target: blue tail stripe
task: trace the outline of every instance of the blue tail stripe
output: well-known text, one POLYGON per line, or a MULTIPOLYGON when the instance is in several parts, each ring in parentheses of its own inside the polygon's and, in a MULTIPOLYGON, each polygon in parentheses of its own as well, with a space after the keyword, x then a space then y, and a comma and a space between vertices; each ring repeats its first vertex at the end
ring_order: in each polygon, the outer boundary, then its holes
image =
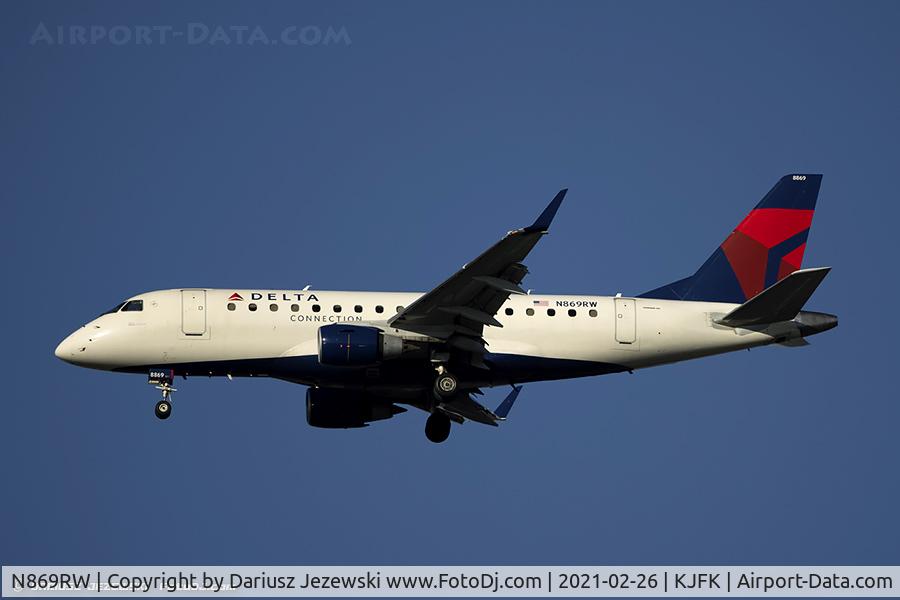
POLYGON ((766 195, 755 208, 774 208, 814 210, 821 183, 822 174, 808 174, 806 175, 785 175, 766 195))
POLYGON ((726 302, 740 303, 745 300, 743 291, 737 278, 726 256, 721 248, 717 248, 713 254, 698 271, 692 279, 692 283, 684 299, 695 301, 726 302))
POLYGON ((642 294, 637 297, 641 297, 674 300, 684 300, 687 293, 693 280, 693 277, 688 277, 660 287, 642 294))
POLYGON ((743 291, 724 253, 721 248, 717 248, 695 275, 642 294, 637 297, 693 301, 699 301, 741 303, 745 301, 743 291))
POLYGON ((806 229, 770 249, 768 254, 765 283, 766 289, 778 282, 778 274, 780 267, 782 258, 806 242, 809 234, 809 229, 806 229))

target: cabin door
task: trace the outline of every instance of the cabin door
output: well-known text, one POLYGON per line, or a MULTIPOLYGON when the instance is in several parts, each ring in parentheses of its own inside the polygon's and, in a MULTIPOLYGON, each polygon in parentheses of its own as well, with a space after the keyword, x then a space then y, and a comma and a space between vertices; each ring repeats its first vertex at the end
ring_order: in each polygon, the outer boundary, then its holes
POLYGON ((614 298, 615 312, 615 333, 616 341, 622 344, 633 344, 636 340, 636 325, 635 300, 631 298, 614 298))
POLYGON ((206 332, 206 290, 182 290, 182 330, 185 335, 194 336, 203 336, 206 332))

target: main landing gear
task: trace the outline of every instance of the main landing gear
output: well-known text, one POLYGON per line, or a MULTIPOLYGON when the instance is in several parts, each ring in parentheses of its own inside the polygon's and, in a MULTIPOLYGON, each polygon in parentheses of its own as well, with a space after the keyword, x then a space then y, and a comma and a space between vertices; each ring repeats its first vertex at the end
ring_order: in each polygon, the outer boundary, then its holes
POLYGON ((164 420, 170 417, 172 410, 171 398, 172 392, 178 391, 172 385, 174 378, 174 370, 159 369, 149 371, 148 382, 162 392, 162 399, 155 406, 155 414, 157 418, 164 420))
MULTIPOLYGON (((457 378, 449 372, 444 364, 436 367, 437 373, 433 388, 434 397, 437 403, 448 400, 457 394, 459 385, 457 378)), ((451 421, 447 415, 442 412, 435 410, 426 420, 425 433, 428 440, 434 443, 442 443, 449 437, 451 426, 451 421)))
POLYGON ((438 376, 435 381, 434 387, 434 391, 438 399, 442 399, 452 397, 456 393, 458 386, 458 382, 456 378, 447 371, 445 367, 438 367, 438 376))

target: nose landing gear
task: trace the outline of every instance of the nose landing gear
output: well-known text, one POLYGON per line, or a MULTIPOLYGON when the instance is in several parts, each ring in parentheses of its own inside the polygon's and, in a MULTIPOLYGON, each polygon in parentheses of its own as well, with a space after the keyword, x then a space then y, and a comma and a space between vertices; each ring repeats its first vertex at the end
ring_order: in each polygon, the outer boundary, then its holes
POLYGON ((163 421, 171 416, 172 409, 171 398, 172 392, 178 391, 172 385, 174 374, 173 370, 158 369, 149 372, 148 382, 162 392, 162 399, 155 405, 155 416, 163 421))
POLYGON ((158 419, 164 420, 168 418, 171 414, 171 403, 167 400, 163 399, 158 402, 155 407, 155 414, 158 419))

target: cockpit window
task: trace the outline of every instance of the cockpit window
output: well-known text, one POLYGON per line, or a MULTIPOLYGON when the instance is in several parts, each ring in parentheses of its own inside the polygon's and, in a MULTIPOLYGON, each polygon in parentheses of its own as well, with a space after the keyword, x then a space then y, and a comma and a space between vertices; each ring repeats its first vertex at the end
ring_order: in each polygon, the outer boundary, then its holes
POLYGON ((127 302, 123 305, 122 312, 138 312, 143 310, 143 300, 140 299, 136 300, 131 300, 127 302))
POLYGON ((143 300, 139 299, 140 300, 133 300, 121 302, 114 307, 102 313, 101 316, 103 315, 115 313, 120 311, 125 312, 137 312, 143 310, 143 300))
POLYGON ((122 302, 118 304, 114 307, 100 314, 102 315, 115 313, 117 312, 124 307, 127 302, 126 300, 126 302, 122 302))

